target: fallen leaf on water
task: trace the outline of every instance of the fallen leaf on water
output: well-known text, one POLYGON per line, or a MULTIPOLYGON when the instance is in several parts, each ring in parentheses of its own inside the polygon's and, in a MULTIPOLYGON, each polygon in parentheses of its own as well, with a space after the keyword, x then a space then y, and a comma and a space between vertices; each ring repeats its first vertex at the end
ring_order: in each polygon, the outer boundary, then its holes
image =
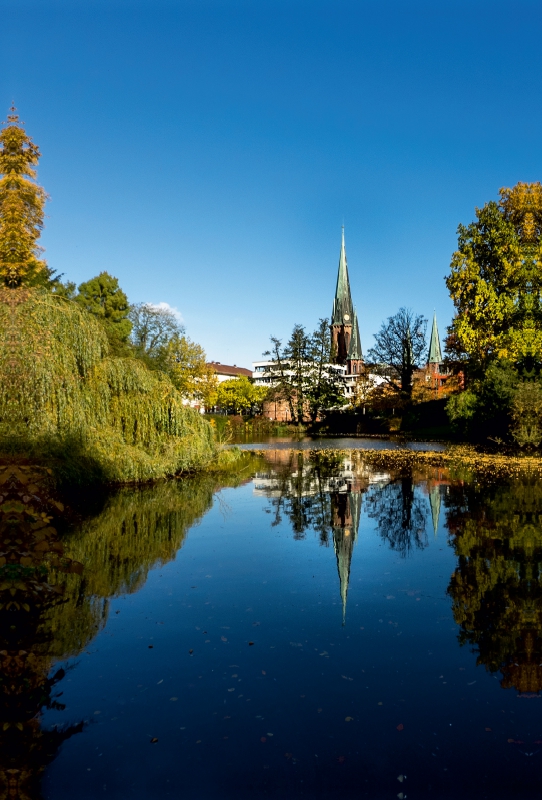
POLYGON ((349 722, 354 720, 354 718, 349 716, 348 716, 346 717, 345 718, 345 722, 349 722))
POLYGON ((402 731, 404 729, 404 725, 402 723, 398 725, 397 724, 396 728, 398 731, 402 731))
POLYGON ((248 644, 250 646, 254 645, 254 642, 253 641, 249 641, 248 644))
POLYGON ((193 654, 194 650, 193 652, 193 649, 190 649, 189 652, 189 654, 193 654))
POLYGON ((222 636, 221 637, 221 641, 226 642, 228 641, 227 638, 228 637, 222 636))
POLYGON ((151 743, 156 743, 158 742, 158 738, 157 737, 153 737, 151 740, 151 743))

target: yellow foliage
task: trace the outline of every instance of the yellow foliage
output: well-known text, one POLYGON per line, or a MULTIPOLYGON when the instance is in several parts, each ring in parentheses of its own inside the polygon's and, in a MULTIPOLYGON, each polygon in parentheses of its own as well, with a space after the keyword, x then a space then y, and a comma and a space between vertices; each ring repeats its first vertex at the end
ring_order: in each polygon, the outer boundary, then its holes
POLYGON ((36 244, 43 226, 44 207, 47 196, 44 190, 33 181, 36 175, 35 167, 40 157, 39 149, 26 134, 20 123, 17 115, 13 111, 8 117, 8 124, 0 133, 0 225, 0 278, 5 285, 14 286, 34 281, 42 275, 48 274, 47 265, 39 256, 42 249, 36 244))

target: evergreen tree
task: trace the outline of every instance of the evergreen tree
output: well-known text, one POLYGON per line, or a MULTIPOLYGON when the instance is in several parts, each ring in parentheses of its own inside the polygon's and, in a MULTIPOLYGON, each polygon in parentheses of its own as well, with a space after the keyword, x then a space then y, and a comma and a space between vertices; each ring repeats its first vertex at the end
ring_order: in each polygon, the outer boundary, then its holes
POLYGON ((5 285, 13 288, 22 285, 50 284, 52 272, 40 257, 42 251, 37 242, 43 227, 44 207, 47 197, 45 190, 36 184, 36 167, 41 154, 38 147, 26 133, 15 110, 13 106, 0 136, 0 279, 5 285))
POLYGON ((132 324, 129 318, 130 307, 126 295, 119 286, 118 279, 110 275, 106 272, 102 272, 97 276, 79 286, 76 302, 99 319, 105 329, 113 355, 125 355, 129 353, 128 342, 132 328, 132 324))

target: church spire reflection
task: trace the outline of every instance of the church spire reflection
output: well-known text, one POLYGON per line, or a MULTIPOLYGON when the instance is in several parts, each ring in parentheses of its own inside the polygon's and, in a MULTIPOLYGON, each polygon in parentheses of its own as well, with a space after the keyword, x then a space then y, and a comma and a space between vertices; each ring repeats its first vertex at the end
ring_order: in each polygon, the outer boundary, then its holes
POLYGON ((332 494, 331 503, 333 522, 332 527, 333 543, 336 556, 342 606, 342 617, 344 626, 346 619, 346 609, 352 556, 357 538, 361 513, 362 494, 359 488, 354 488, 350 485, 346 492, 332 494))

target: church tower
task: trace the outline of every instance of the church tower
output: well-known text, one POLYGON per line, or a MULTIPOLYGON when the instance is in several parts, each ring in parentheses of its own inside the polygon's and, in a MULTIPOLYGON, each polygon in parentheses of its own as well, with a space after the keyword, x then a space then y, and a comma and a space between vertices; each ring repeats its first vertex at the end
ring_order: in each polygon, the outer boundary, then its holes
POLYGON ((332 359, 333 363, 347 365, 348 374, 358 374, 361 370, 363 363, 357 316, 352 302, 348 272, 345 246, 344 229, 343 225, 341 247, 337 280, 331 320, 332 359))

